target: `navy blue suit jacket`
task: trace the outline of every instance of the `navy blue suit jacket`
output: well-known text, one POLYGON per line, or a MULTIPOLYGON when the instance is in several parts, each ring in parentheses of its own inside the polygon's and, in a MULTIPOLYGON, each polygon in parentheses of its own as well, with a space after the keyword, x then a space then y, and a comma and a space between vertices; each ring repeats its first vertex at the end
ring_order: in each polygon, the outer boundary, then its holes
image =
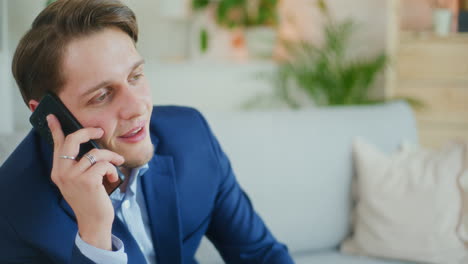
MULTIPOLYGON (((227 263, 293 263, 285 247, 276 240, 254 210, 247 196, 242 190, 235 178, 228 159, 203 118, 195 109, 179 107, 155 107, 151 118, 150 133, 155 149, 154 157, 149 163, 149 169, 141 179, 151 225, 152 238, 159 264, 196 263, 194 256, 204 234, 212 241, 227 263)), ((74 213, 50 179, 52 160, 52 149, 33 129, 0 168, 0 263, 93 263, 76 248, 74 240, 77 232, 77 225, 74 213)), ((112 232, 124 242, 129 263, 145 263, 144 257, 132 235, 116 216, 112 232)))

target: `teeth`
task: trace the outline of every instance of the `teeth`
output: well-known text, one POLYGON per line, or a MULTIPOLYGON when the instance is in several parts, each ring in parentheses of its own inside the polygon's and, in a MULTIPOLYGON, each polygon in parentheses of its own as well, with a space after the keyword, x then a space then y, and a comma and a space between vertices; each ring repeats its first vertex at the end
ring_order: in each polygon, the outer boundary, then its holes
POLYGON ((129 135, 128 137, 134 136, 135 135, 143 129, 141 127, 139 128, 130 134, 129 135))
POLYGON ((135 135, 136 134, 140 131, 141 131, 142 128, 140 126, 140 128, 136 130, 132 133, 131 134, 131 135, 135 135))

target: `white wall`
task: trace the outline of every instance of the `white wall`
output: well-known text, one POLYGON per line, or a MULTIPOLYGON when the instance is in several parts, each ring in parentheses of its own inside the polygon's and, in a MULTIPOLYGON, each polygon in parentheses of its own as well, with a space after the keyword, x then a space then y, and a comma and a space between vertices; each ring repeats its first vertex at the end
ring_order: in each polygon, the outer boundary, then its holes
POLYGON ((187 51, 186 44, 188 40, 188 32, 190 24, 188 20, 189 19, 171 18, 164 17, 161 11, 162 1, 181 1, 179 0, 129 0, 125 1, 136 14, 140 32, 138 44, 138 48, 147 61, 155 61, 162 57, 169 57, 173 58, 181 55, 187 55, 187 51))
MULTIPOLYGON (((12 96, 14 114, 13 114, 15 130, 18 130, 30 127, 29 120, 30 111, 23 102, 21 95, 12 76, 11 69, 11 58, 12 58, 17 45, 20 39, 29 28, 35 17, 45 6, 46 1, 38 0, 30 1, 32 0, 8 0, 8 39, 10 54, 10 59, 8 62, 7 74, 11 76, 10 89, 12 96)), ((3 115, 0 119, 4 119, 3 115)))
POLYGON ((7 26, 8 22, 6 14, 7 12, 7 4, 8 4, 6 0, 0 0, 0 111, 1 115, 0 120, 0 133, 11 133, 13 130, 13 109, 11 92, 11 76, 8 72, 10 58, 9 60, 8 39, 8 28, 7 26))
POLYGON ((264 62, 260 61, 243 63, 204 62, 200 61, 181 64, 175 63, 154 63, 147 65, 145 70, 152 89, 153 102, 156 104, 165 104, 188 105, 205 111, 236 110, 241 109, 241 105, 257 94, 271 91, 269 83, 262 79, 256 78, 258 74, 271 72, 274 68, 274 64, 270 62, 264 62))
POLYGON ((388 17, 387 8, 387 2, 392 0, 354 0, 350 1, 344 0, 328 0, 331 10, 336 16, 338 18, 342 19, 346 17, 352 17, 358 24, 358 30, 353 42, 353 47, 358 54, 371 54, 382 51, 386 46, 387 41, 386 34, 388 17))

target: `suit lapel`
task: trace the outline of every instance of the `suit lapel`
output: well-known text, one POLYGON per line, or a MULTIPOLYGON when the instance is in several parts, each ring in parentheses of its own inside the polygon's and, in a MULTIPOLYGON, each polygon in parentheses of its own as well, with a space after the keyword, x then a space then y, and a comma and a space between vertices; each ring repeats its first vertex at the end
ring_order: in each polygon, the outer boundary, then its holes
POLYGON ((173 264, 182 263, 181 256, 182 240, 181 235, 179 209, 178 199, 174 166, 172 157, 159 155, 155 154, 149 165, 149 169, 142 178, 142 187, 146 202, 151 226, 153 241, 155 247, 158 263, 169 263, 173 264))
POLYGON ((147 263, 145 258, 143 254, 136 241, 127 228, 120 219, 116 217, 113 223, 112 232, 115 236, 122 240, 123 244, 124 242, 125 251, 127 254, 128 259, 128 263, 147 263))

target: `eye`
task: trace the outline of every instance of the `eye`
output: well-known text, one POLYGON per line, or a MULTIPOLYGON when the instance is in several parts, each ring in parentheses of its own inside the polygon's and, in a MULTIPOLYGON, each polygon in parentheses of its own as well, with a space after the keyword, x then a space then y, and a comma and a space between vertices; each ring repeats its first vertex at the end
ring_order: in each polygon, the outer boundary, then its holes
POLYGON ((143 73, 139 73, 134 75, 130 78, 130 82, 131 81, 133 82, 138 80, 144 76, 144 75, 143 73))
POLYGON ((100 103, 105 101, 108 97, 110 93, 111 92, 107 91, 103 93, 97 97, 93 99, 91 103, 100 103))

